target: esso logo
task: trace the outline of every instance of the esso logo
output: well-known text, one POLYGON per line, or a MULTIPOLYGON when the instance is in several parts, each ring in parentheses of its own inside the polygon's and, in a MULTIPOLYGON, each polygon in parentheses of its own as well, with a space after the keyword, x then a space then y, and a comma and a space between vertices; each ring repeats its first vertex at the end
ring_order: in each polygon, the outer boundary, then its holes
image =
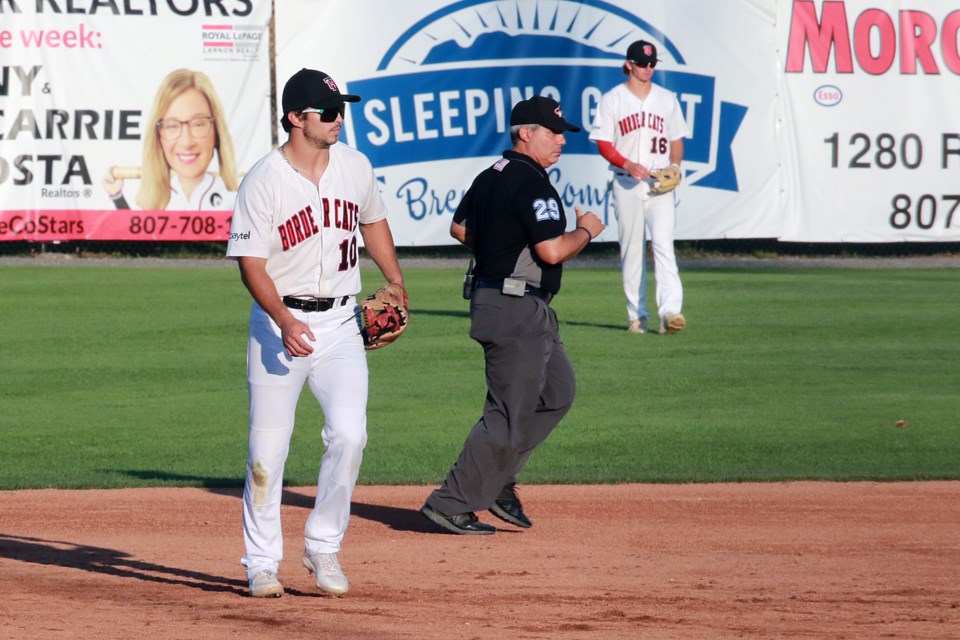
POLYGON ((831 85, 825 85, 816 89, 814 93, 814 100, 822 106, 830 107, 835 106, 840 103, 843 97, 842 91, 838 87, 831 85))

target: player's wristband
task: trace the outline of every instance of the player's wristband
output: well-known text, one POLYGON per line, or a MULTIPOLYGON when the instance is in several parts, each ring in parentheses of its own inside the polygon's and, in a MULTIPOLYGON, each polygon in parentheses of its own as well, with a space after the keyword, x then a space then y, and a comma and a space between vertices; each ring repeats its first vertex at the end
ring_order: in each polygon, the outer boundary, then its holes
POLYGON ((672 167, 676 167, 678 171, 681 169, 680 165, 675 163, 673 163, 669 166, 672 167))
POLYGON ((580 226, 579 225, 575 228, 586 232, 589 238, 588 243, 593 241, 594 237, 591 233, 586 227, 580 226))

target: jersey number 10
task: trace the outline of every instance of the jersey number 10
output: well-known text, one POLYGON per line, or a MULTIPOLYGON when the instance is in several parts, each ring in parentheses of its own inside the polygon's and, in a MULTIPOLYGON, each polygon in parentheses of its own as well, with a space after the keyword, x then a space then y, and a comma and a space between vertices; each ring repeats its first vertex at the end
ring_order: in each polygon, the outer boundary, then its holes
POLYGON ((342 272, 356 266, 358 261, 357 239, 355 234, 353 237, 342 241, 339 246, 341 258, 338 270, 342 272))

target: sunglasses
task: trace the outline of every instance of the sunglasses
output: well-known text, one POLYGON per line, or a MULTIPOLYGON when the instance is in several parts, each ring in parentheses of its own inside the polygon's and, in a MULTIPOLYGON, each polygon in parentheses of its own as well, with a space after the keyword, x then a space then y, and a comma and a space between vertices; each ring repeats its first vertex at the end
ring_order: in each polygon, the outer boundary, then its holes
POLYGON ((338 115, 343 118, 345 115, 345 105, 341 104, 339 107, 333 108, 306 108, 300 111, 302 114, 313 113, 319 114, 321 122, 331 123, 336 121, 338 115))
POLYGON ((629 61, 635 66, 641 68, 654 68, 658 65, 656 61, 643 63, 635 61, 629 61))

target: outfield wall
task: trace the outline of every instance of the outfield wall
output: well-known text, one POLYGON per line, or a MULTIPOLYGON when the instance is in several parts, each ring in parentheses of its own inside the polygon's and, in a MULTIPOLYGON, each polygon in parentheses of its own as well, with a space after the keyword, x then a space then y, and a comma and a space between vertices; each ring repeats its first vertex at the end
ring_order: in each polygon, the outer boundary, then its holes
MULTIPOLYGON (((641 38, 655 42, 661 55, 655 79, 677 93, 689 127, 678 213, 677 239, 773 238, 789 242, 833 243, 960 242, 960 129, 952 112, 960 102, 960 8, 946 1, 673 0, 669 2, 534 0, 488 1, 282 0, 273 15, 267 2, 160 0, 153 2, 0 2, 0 241, 225 241, 233 194, 222 193, 192 209, 144 210, 136 204, 145 137, 155 135, 149 112, 159 84, 172 69, 187 67, 209 75, 223 104, 237 169, 241 174, 275 144, 277 105, 271 102, 271 62, 281 83, 303 65, 321 69, 364 101, 349 107, 343 139, 366 153, 373 161, 399 246, 451 244, 447 229, 454 209, 473 176, 508 146, 507 123, 511 104, 534 93, 552 95, 585 131, 569 135, 564 157, 550 171, 567 208, 592 209, 609 224, 601 240, 616 240, 616 218, 608 187, 609 171, 586 134, 601 93, 623 80, 620 67, 628 43, 641 38), (129 209, 118 209, 104 182, 112 166, 130 169, 122 190, 129 209), (271 58, 270 25, 275 25, 275 58, 271 58)), ((208 171, 218 173, 219 152, 208 171)))

